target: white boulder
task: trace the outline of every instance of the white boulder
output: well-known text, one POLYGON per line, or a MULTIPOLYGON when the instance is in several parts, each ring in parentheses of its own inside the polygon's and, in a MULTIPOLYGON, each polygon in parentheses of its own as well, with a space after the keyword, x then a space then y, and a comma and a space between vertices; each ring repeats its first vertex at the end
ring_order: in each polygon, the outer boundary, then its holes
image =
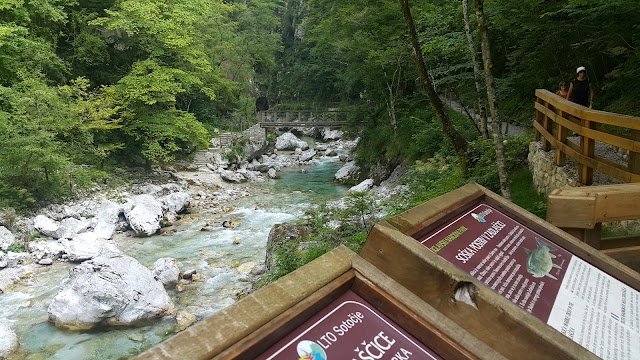
POLYGON ((160 258, 153 263, 152 273, 155 279, 161 282, 165 286, 174 286, 178 283, 180 274, 180 270, 178 264, 176 260, 172 258, 160 258))
POLYGON ((6 251, 10 245, 14 243, 16 239, 12 232, 5 227, 4 226, 0 226, 0 249, 4 251, 6 251))
POLYGON ((349 189, 348 192, 364 192, 368 191, 374 186, 374 182, 373 179, 367 179, 356 185, 354 186, 349 189))
POLYGON ((299 156, 299 161, 304 162, 312 160, 317 153, 316 150, 311 149, 301 153, 299 156))
POLYGON ((161 227, 161 223, 163 216, 162 204, 152 196, 147 194, 134 197, 126 207, 124 212, 130 226, 135 232, 137 236, 150 236, 155 234, 161 227))
POLYGON ((89 232, 80 234, 79 234, 70 241, 64 241, 63 244, 69 261, 75 262, 79 262, 92 259, 105 253, 120 253, 120 251, 115 244, 100 238, 93 232, 89 232))
POLYGON ((38 231, 46 236, 50 237, 54 237, 54 234, 56 234, 60 227, 60 224, 46 216, 42 215, 37 215, 34 219, 34 228, 38 231))
POLYGON ((182 212, 189 206, 191 198, 189 194, 185 192, 179 191, 181 192, 175 192, 168 195, 161 199, 162 203, 166 206, 167 210, 167 216, 172 217, 182 212))
POLYGON ((119 216, 123 211, 122 206, 112 201, 104 201, 100 206, 97 213, 97 223, 95 227, 94 231, 98 239, 111 239, 117 227, 119 220, 119 216))
POLYGON ((52 241, 32 241, 28 243, 29 250, 32 256, 37 260, 46 259, 50 259, 55 260, 60 258, 66 251, 66 247, 62 241, 58 240, 52 241))
POLYGON ((44 215, 38 215, 34 220, 34 225, 35 229, 44 235, 55 239, 70 238, 79 233, 86 231, 90 226, 90 222, 79 220, 73 217, 69 217, 64 219, 60 222, 55 221, 44 215))
POLYGON ((90 222, 86 221, 79 220, 71 217, 63 219, 60 223, 60 226, 57 232, 52 237, 56 239, 67 238, 71 238, 77 234, 84 232, 88 230, 90 226, 90 222))
POLYGON ((342 183, 347 182, 351 180, 356 179, 359 174, 360 168, 356 165, 355 161, 348 162, 336 172, 335 176, 335 180, 342 183))
POLYGON ((286 132, 278 137, 276 140, 275 148, 278 150, 295 150, 296 148, 300 148, 303 150, 307 150, 309 147, 308 143, 297 138, 294 134, 290 132, 286 132))
POLYGON ((150 270, 141 265, 137 260, 122 254, 106 254, 84 262, 70 271, 70 276, 48 307, 49 321, 61 328, 83 330, 103 325, 112 326, 134 326, 169 314, 174 311, 174 305, 160 282, 155 280, 150 270))
POLYGON ((0 321, 0 359, 4 359, 18 350, 20 346, 16 335, 12 329, 4 321, 0 321))
POLYGON ((226 170, 219 170, 219 173, 222 179, 228 182, 240 183, 248 181, 247 180, 247 178, 241 174, 237 172, 226 170))
POLYGON ((340 130, 334 130, 324 127, 321 131, 322 136, 324 141, 328 141, 337 140, 343 137, 343 132, 340 130))

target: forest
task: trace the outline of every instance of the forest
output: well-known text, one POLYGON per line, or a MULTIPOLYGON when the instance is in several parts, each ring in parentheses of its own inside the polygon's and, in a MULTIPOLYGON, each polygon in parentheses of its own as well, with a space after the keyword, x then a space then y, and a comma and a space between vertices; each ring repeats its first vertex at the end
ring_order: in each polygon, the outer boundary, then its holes
MULTIPOLYGON (((216 129, 239 131, 255 123, 255 100, 266 96, 273 107, 324 107, 331 102, 353 111, 353 122, 367 121, 368 127, 352 129, 362 138, 356 155, 361 163, 392 169, 395 165, 451 156, 456 152, 450 141, 443 141, 443 129, 423 90, 401 3, 409 4, 429 79, 438 95, 477 109, 487 102, 485 92, 475 86, 474 57, 480 58, 480 38, 476 14, 477 4, 483 4, 498 107, 501 121, 531 127, 535 88, 556 90, 559 82, 573 80, 577 66, 585 66, 595 90, 594 108, 640 116, 640 4, 635 0, 476 0, 468 2, 470 43, 465 28, 463 5, 468 1, 308 0, 67 0, 5 0, 0 3, 0 185, 0 207, 10 206, 24 210, 63 198, 95 182, 108 180, 118 169, 149 168, 191 156, 197 149, 206 148, 216 129)), ((468 145, 468 167, 456 176, 500 190, 492 143, 465 115, 449 114, 454 127, 468 145)), ((508 172, 523 164, 528 140, 525 136, 506 142, 506 165, 508 172)))

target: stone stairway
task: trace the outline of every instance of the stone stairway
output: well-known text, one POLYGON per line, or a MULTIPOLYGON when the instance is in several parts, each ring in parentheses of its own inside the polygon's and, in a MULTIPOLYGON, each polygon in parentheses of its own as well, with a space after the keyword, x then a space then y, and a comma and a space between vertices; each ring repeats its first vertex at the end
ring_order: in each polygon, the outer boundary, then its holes
POLYGON ((209 164, 213 162, 213 154, 216 149, 214 148, 209 148, 206 150, 202 150, 197 152, 194 157, 193 162, 193 164, 197 166, 199 168, 203 167, 206 168, 208 163, 209 164))

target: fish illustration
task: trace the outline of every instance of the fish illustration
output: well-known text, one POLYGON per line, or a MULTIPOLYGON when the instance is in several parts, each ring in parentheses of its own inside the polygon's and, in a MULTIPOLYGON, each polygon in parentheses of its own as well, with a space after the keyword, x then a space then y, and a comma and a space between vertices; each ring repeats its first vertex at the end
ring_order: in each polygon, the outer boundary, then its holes
POLYGON ((536 237, 536 241, 539 246, 535 249, 531 250, 524 248, 525 252, 528 254, 526 266, 528 272, 538 279, 546 276, 556 280, 558 279, 549 273, 553 268, 557 268, 561 269, 561 267, 553 263, 553 259, 557 257, 550 252, 556 250, 555 248, 536 237))

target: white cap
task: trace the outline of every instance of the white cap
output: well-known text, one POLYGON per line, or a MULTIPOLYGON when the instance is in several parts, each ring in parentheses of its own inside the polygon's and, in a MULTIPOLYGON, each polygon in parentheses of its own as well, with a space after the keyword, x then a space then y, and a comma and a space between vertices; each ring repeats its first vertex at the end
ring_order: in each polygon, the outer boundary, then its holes
POLYGON ((586 68, 583 66, 581 66, 576 69, 576 73, 579 73, 581 71, 586 71, 586 68))

